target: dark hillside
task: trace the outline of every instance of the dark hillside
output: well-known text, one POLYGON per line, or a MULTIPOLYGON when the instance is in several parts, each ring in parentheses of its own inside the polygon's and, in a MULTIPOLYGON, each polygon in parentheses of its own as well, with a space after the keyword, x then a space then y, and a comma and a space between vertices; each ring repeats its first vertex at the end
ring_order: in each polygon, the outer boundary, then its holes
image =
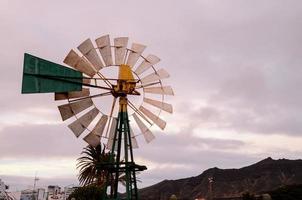
POLYGON ((267 191, 271 191, 285 185, 302 184, 302 160, 290 160, 284 159, 274 160, 271 158, 267 158, 255 164, 238 169, 226 169, 212 168, 205 171, 201 174, 195 177, 186 178, 177 180, 165 180, 150 187, 144 188, 139 191, 141 199, 146 200, 167 200, 173 193, 180 199, 192 199, 204 197, 209 197, 209 178, 213 176, 212 190, 213 197, 225 197, 240 196, 242 193, 247 192, 258 194, 267 191))

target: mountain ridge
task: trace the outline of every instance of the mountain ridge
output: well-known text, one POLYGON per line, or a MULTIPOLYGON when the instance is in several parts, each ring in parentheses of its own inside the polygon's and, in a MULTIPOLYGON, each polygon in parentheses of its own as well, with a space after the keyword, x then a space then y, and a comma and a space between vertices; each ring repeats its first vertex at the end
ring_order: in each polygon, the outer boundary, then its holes
POLYGON ((211 195, 209 191, 210 186, 209 183, 209 178, 213 178, 212 189, 212 197, 227 197, 238 196, 247 191, 251 193, 257 194, 272 190, 284 185, 298 184, 302 184, 302 160, 300 159, 293 160, 285 159, 281 159, 275 160, 269 157, 256 163, 241 168, 221 169, 217 167, 210 168, 204 171, 200 174, 192 177, 173 180, 165 180, 153 185, 139 190, 140 198, 144 200, 159 199, 157 200, 168 199, 173 193, 180 199, 191 199, 208 197, 211 195))

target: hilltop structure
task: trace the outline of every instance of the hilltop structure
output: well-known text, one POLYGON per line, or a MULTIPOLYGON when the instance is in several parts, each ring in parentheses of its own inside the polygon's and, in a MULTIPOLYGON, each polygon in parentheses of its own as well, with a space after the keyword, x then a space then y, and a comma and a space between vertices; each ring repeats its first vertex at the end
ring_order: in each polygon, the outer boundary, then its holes
POLYGON ((47 200, 47 194, 43 188, 39 188, 37 189, 32 190, 30 189, 21 191, 21 195, 20 200, 47 200))
POLYGON ((49 185, 47 190, 48 192, 48 196, 54 199, 57 199, 58 195, 59 196, 61 189, 58 185, 49 185))

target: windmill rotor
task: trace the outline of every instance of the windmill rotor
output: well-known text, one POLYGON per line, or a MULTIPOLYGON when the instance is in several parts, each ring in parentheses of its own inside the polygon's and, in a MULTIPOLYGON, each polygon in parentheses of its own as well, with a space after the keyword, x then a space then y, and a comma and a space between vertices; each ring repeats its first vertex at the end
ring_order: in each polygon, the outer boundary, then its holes
POLYGON ((55 100, 67 100, 67 103, 58 107, 63 121, 73 117, 77 119, 68 126, 77 138, 85 131, 89 134, 83 138, 90 145, 95 146, 100 143, 101 138, 107 139, 107 148, 110 148, 110 127, 114 126, 113 119, 113 114, 105 113, 95 105, 94 100, 98 101, 98 97, 111 96, 114 98, 119 98, 125 96, 143 96, 140 105, 136 106, 129 100, 128 105, 133 112, 131 121, 136 123, 140 133, 132 135, 134 142, 137 136, 142 135, 147 143, 151 142, 155 138, 154 134, 150 131, 150 127, 156 125, 162 130, 166 127, 166 122, 158 116, 163 111, 169 113, 173 113, 173 108, 171 104, 164 102, 165 95, 174 95, 172 88, 169 86, 164 86, 162 82, 163 79, 169 78, 169 74, 164 68, 156 69, 155 65, 159 63, 160 59, 156 56, 151 54, 145 57, 142 54, 146 47, 144 44, 133 43, 130 48, 127 47, 129 39, 125 37, 114 38, 112 46, 109 35, 98 37, 93 44, 92 39, 87 39, 78 46, 79 53, 72 49, 64 59, 64 63, 83 74, 83 83, 81 91, 73 91, 61 93, 55 93, 55 100), (102 70, 114 67, 119 67, 119 77, 106 77, 102 72, 102 70), (96 118, 99 120, 94 123, 94 127, 89 127, 96 118), (161 99, 154 99, 153 95, 157 95, 161 99), (93 96, 91 90, 98 90, 93 96), (120 88, 124 86, 130 87, 128 89, 120 88), (157 109, 157 113, 153 112, 154 108, 157 109), (82 112, 87 112, 83 115, 79 116, 82 112), (98 81, 102 81, 101 86, 98 81))

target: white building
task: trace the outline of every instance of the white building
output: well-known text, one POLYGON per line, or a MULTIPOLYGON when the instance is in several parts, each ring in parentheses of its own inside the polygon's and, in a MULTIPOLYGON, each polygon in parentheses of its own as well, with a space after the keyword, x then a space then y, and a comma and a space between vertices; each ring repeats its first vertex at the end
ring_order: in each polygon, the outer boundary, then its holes
POLYGON ((46 196, 47 196, 45 192, 45 189, 41 188, 37 188, 39 189, 31 190, 30 189, 21 191, 21 195, 20 200, 46 200, 46 196))
POLYGON ((71 193, 73 193, 75 189, 79 188, 75 186, 68 186, 64 188, 64 196, 63 200, 67 200, 67 199, 71 193))
POLYGON ((60 192, 61 188, 59 186, 55 185, 49 185, 48 188, 48 198, 58 199, 56 198, 60 196, 60 192))

